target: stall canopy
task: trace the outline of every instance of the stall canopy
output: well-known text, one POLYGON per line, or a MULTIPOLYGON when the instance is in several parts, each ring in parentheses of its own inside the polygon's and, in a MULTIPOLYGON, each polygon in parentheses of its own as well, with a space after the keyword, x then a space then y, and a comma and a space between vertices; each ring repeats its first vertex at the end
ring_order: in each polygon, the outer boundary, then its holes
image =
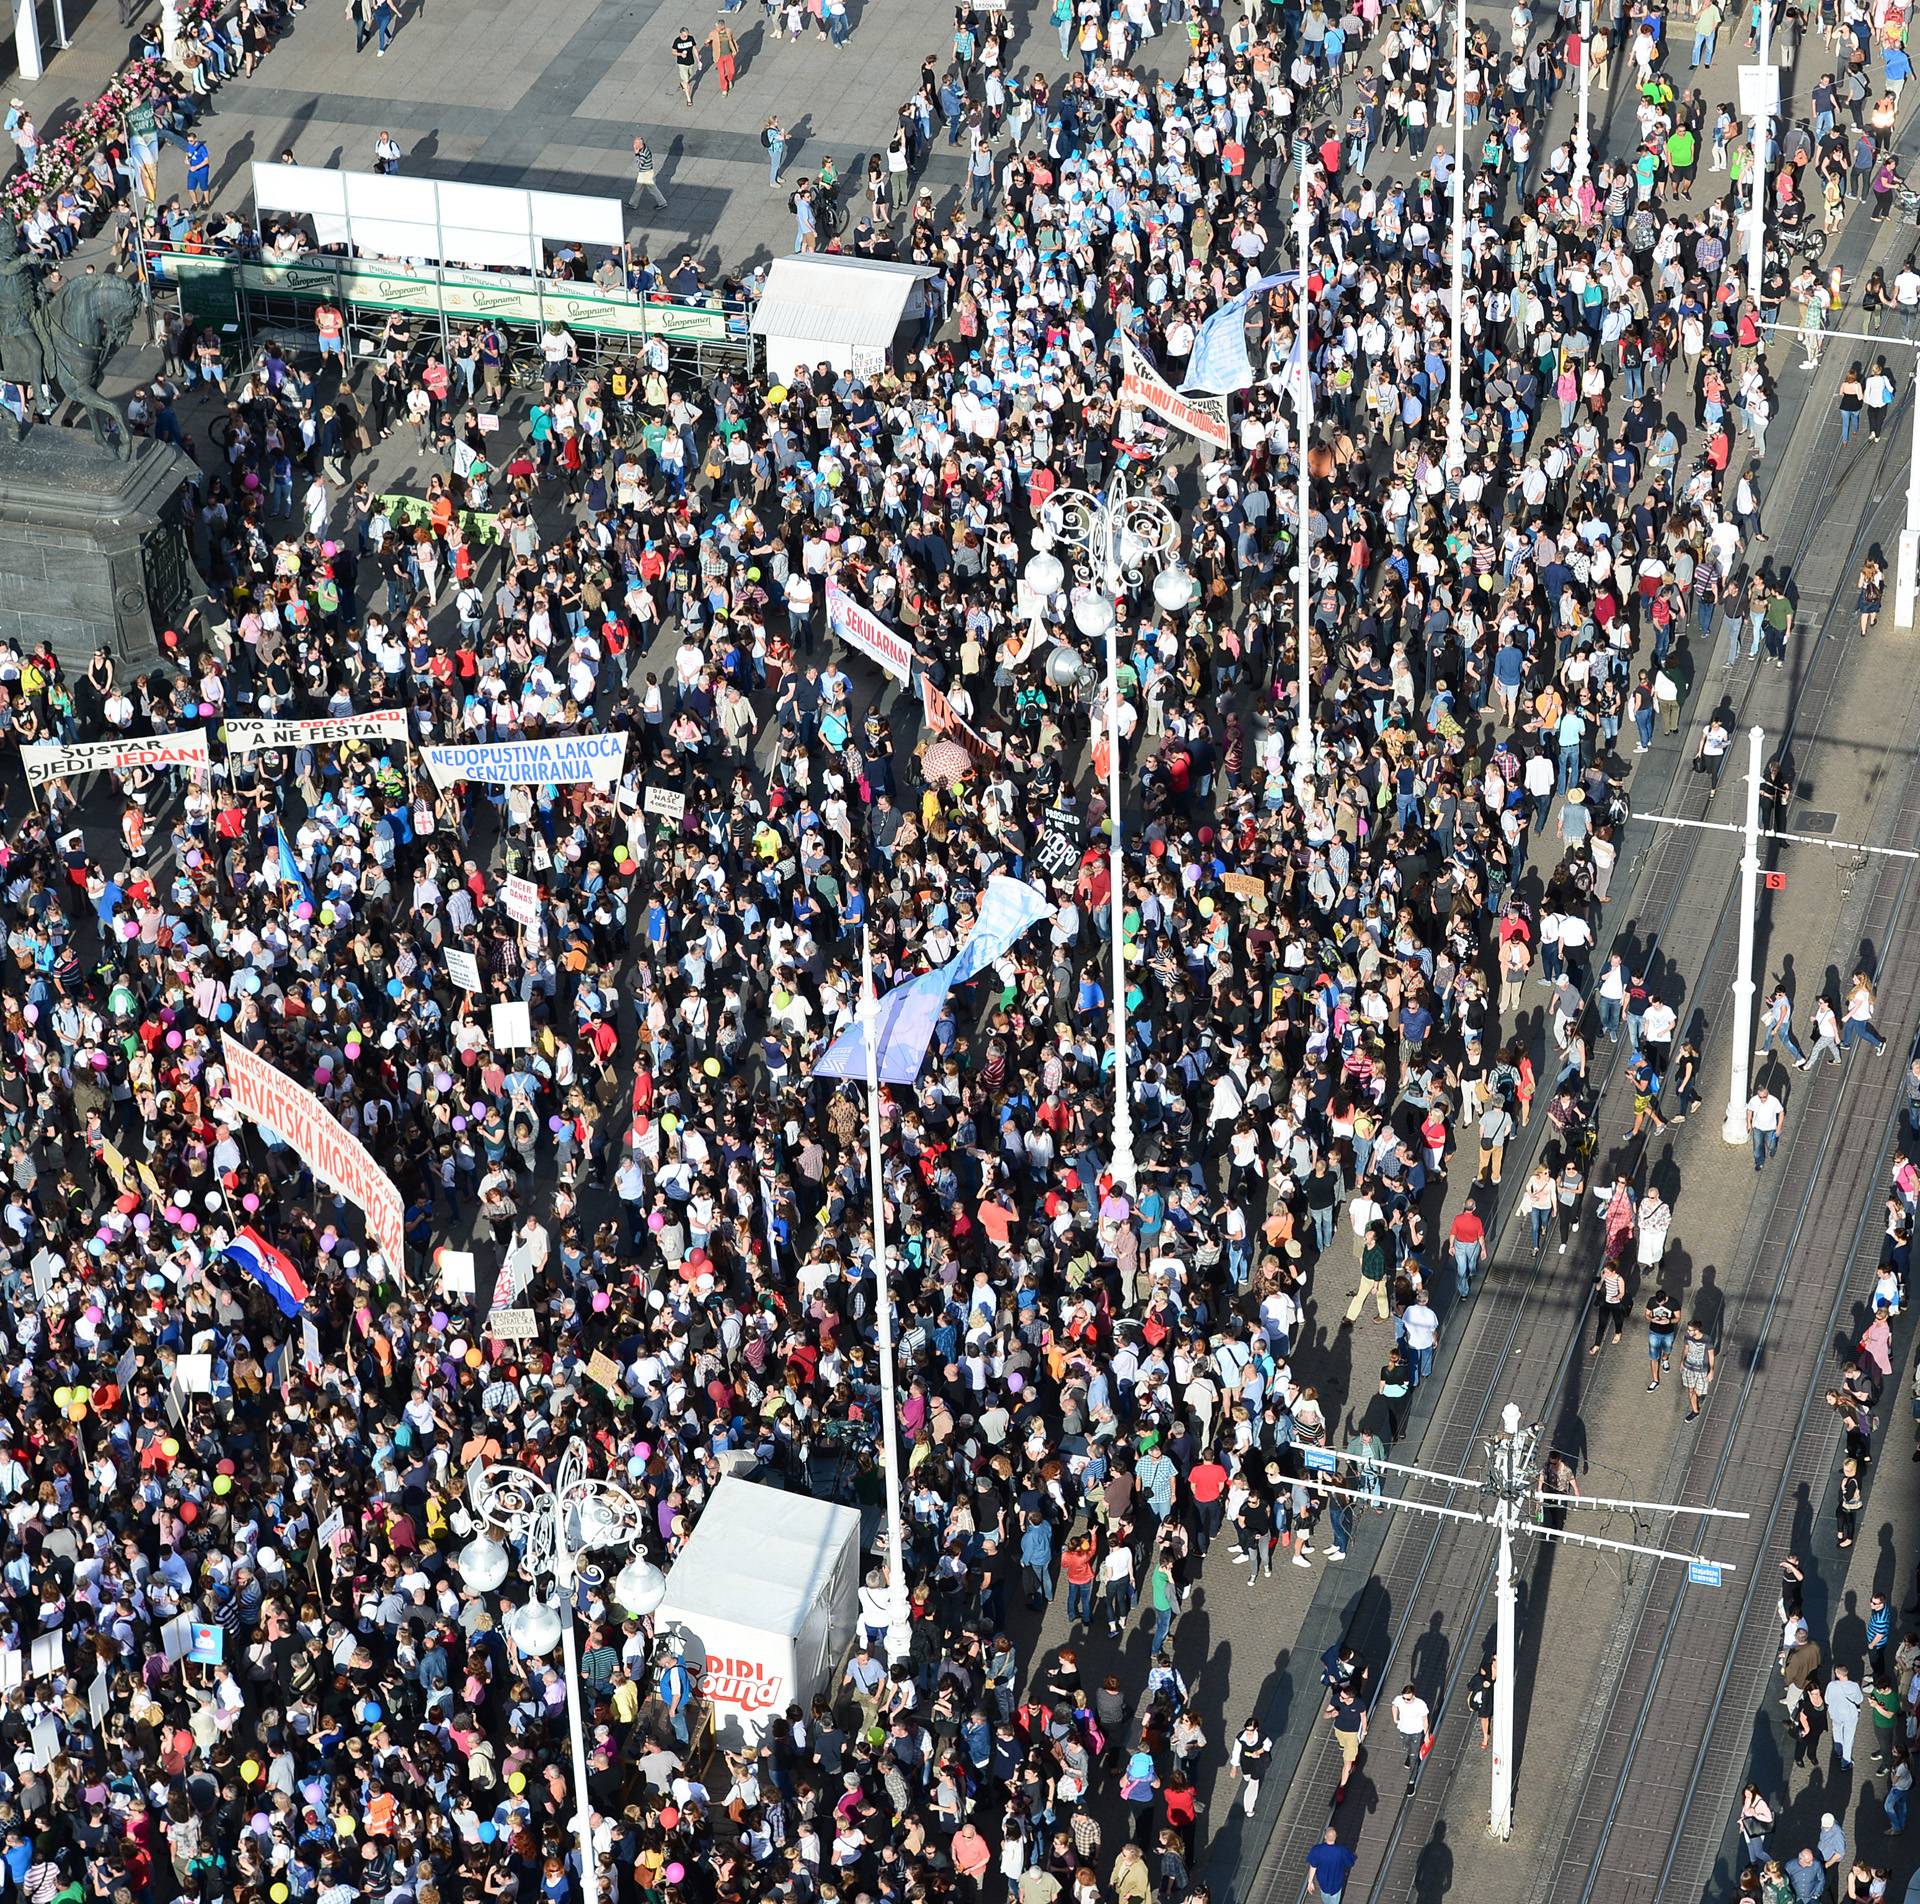
POLYGON ((729 1749, 756 1738, 793 1701, 805 1706, 830 1676, 851 1641, 858 1608, 859 1511, 815 1500, 730 1476, 719 1481, 669 1574, 667 1596, 655 1619, 655 1631, 676 1641, 693 1679, 713 1705, 716 1736, 729 1749))
POLYGON ((924 310, 923 281, 934 274, 932 267, 832 255, 804 255, 774 259, 752 321, 753 332, 764 339, 768 372, 782 383, 799 367, 827 362, 837 370, 871 374, 883 368, 902 322, 919 319, 924 310))

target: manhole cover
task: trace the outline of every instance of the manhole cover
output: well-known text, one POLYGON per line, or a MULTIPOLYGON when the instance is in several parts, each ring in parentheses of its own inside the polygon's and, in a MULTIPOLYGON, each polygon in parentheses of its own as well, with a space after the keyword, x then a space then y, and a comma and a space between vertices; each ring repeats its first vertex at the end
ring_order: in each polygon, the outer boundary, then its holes
POLYGON ((1802 809, 1794 819, 1793 830, 1815 834, 1832 834, 1838 826, 1838 813, 1821 810, 1802 809))

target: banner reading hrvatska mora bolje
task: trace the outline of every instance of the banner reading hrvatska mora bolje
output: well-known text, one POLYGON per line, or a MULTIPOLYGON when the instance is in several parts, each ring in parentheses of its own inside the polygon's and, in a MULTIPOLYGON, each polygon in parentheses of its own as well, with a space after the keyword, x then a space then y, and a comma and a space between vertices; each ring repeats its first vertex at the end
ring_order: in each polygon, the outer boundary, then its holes
POLYGON ((367 740, 384 745, 404 745, 408 739, 408 715, 405 709, 388 709, 362 714, 299 720, 256 718, 228 718, 223 729, 229 756, 242 756, 265 749, 309 747, 367 740))
POLYGON ((589 781, 602 790, 613 786, 623 774, 628 735, 623 732, 558 736, 507 742, 422 746, 421 761, 438 789, 462 781, 503 786, 519 785, 570 784, 589 781))
POLYGON ((321 1181, 359 1207, 366 1216, 369 1233, 394 1272, 405 1282, 403 1196, 365 1144, 345 1129, 316 1095, 227 1033, 222 1034, 223 1058, 231 1100, 245 1116, 277 1133, 321 1181))

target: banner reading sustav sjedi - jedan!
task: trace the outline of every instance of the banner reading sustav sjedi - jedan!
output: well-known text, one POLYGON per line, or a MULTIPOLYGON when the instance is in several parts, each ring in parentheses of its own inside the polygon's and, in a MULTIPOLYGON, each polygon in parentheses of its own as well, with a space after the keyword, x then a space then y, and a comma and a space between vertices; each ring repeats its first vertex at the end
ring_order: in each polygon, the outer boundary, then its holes
POLYGON ((364 1143, 347 1131, 316 1095, 227 1033, 222 1033, 223 1057, 231 1100, 245 1116, 277 1133, 321 1181, 359 1207, 366 1216, 369 1233, 394 1272, 404 1281, 404 1202, 396 1185, 364 1143))
POLYGON ((438 789, 462 781, 504 786, 517 785, 570 784, 588 781, 603 789, 613 786, 623 774, 628 735, 623 732, 558 736, 499 743, 432 745, 420 748, 421 760, 438 789))
POLYGON ((137 766, 183 766, 207 768, 210 764, 206 731, 198 728, 166 734, 72 743, 30 743, 22 745, 21 754, 29 786, 93 772, 121 770, 137 766))
POLYGON ((384 745, 405 744, 408 739, 408 717, 405 709, 389 709, 363 714, 300 720, 253 718, 229 718, 223 730, 229 755, 240 756, 270 748, 299 748, 366 740, 384 745))

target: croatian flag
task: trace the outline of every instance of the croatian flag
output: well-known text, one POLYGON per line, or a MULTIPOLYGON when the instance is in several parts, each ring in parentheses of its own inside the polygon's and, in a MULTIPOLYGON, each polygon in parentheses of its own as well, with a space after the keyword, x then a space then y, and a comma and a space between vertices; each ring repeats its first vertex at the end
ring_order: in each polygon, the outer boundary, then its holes
POLYGON ((275 1248, 250 1227, 242 1227, 222 1253, 226 1258, 239 1266, 269 1293, 283 1313, 290 1317, 299 1315, 309 1291, 294 1262, 284 1253, 275 1248))

